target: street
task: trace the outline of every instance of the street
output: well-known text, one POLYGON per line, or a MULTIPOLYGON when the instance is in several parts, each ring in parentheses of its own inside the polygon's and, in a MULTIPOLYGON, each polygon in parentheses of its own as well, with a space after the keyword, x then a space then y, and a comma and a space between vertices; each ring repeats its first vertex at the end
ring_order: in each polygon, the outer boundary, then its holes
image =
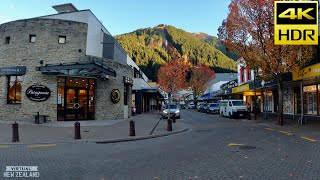
POLYGON ((255 123, 251 123, 237 119, 222 118, 218 115, 211 115, 198 112, 193 109, 182 110, 180 121, 190 125, 190 130, 183 133, 146 140, 107 144, 98 144, 91 142, 65 143, 39 146, 21 145, 0 146, 1 179, 11 179, 3 176, 6 171, 6 166, 38 166, 39 178, 34 179, 163 179, 278 179, 320 179, 320 147, 318 142, 305 141, 295 136, 259 126, 255 123))

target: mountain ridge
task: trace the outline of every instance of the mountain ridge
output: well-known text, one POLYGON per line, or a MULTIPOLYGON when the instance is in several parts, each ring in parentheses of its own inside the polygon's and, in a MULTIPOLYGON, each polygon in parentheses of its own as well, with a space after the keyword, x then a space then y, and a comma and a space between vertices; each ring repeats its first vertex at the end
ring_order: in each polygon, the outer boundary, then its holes
POLYGON ((155 81, 157 80, 156 75, 160 66, 167 62, 172 58, 169 51, 172 48, 178 51, 182 57, 186 59, 194 65, 201 63, 207 65, 217 72, 234 72, 236 69, 235 62, 213 46, 213 41, 211 37, 215 37, 200 32, 196 33, 190 33, 172 26, 161 24, 157 26, 146 28, 141 28, 131 32, 115 36, 115 37, 122 47, 126 50, 128 54, 136 63, 151 80, 155 81), (202 36, 207 36, 204 38, 195 37, 195 34, 198 34, 202 36))

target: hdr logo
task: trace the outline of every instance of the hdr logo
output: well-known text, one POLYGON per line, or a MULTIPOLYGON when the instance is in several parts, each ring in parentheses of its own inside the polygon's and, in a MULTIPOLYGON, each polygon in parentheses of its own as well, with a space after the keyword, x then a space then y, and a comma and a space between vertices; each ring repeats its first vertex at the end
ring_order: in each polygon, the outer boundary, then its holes
POLYGON ((274 41, 276 45, 318 45, 318 1, 275 1, 274 12, 274 25, 275 23, 274 32, 274 41))

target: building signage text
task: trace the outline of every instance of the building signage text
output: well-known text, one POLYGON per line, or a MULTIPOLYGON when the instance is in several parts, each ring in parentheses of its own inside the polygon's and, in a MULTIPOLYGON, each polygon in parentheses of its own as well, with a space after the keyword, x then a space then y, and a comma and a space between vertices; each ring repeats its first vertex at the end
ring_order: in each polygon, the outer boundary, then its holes
POLYGON ((17 66, 15 67, 6 67, 0 68, 0 75, 25 75, 26 73, 26 66, 17 66))
POLYGON ((30 100, 38 102, 44 101, 48 99, 50 97, 51 93, 50 89, 47 87, 43 85, 35 84, 37 85, 33 85, 28 88, 27 87, 26 94, 26 95, 30 100))
POLYGON ((320 74, 320 64, 316 64, 302 69, 299 69, 293 72, 292 75, 292 79, 295 80, 300 80, 306 78, 314 77, 315 76, 319 76, 320 74))
POLYGON ((232 93, 237 93, 247 91, 250 89, 249 84, 247 84, 233 88, 232 89, 232 93))

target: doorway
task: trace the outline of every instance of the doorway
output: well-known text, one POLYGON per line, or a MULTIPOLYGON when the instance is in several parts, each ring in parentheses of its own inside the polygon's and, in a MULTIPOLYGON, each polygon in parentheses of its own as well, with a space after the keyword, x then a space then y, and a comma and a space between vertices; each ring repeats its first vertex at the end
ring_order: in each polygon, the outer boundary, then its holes
POLYGON ((58 109, 58 121, 63 121, 86 120, 94 120, 94 105, 95 87, 95 83, 94 79, 80 78, 63 77, 59 77, 58 82, 58 99, 57 103, 58 109))

